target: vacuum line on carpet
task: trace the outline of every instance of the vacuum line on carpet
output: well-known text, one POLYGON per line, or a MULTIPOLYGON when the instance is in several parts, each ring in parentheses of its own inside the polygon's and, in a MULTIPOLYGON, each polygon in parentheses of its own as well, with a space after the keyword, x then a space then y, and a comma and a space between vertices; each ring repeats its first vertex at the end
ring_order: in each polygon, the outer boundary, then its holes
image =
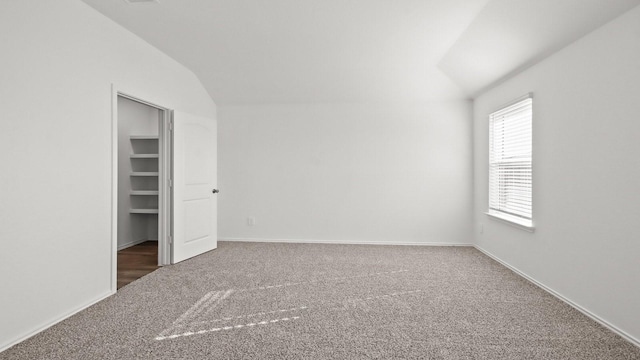
POLYGON ((188 319, 200 313, 203 307, 210 303, 209 302, 217 300, 219 298, 221 291, 212 291, 206 294, 191 307, 177 319, 175 320, 173 324, 176 325, 186 321, 188 319))
POLYGON ((193 332, 191 331, 178 334, 174 334, 166 336, 158 336, 154 339, 158 341, 164 340, 195 335, 199 335, 207 333, 214 332, 229 330, 244 328, 249 328, 262 325, 274 324, 274 323, 290 321, 296 320, 300 318, 299 316, 295 316, 290 318, 289 317, 264 321, 245 324, 240 324, 236 325, 217 328, 207 329, 193 332))
POLYGON ((192 325, 208 323, 215 322, 228 321, 237 319, 250 317, 267 315, 286 312, 300 311, 308 309, 307 305, 302 307, 287 309, 282 309, 271 311, 262 312, 236 316, 232 317, 228 317, 197 322, 191 323, 192 325))
MULTIPOLYGON (((252 317, 276 314, 287 312, 303 311, 315 308, 313 305, 309 306, 303 306, 294 308, 260 312, 242 315, 225 317, 216 319, 206 320, 176 325, 160 334, 161 335, 166 334, 169 330, 174 331, 178 328, 183 328, 189 326, 195 326, 217 322, 233 321, 238 319, 252 317)), ((344 303, 356 301, 363 301, 384 299, 418 293, 423 290, 412 290, 410 291, 403 291, 362 298, 349 298, 340 302, 344 303)))
POLYGON ((221 301, 227 298, 234 290, 228 290, 226 291, 213 291, 206 294, 190 308, 177 319, 173 322, 171 326, 160 334, 160 337, 167 333, 173 332, 175 328, 186 326, 199 317, 210 313, 212 309, 219 305, 221 301))
MULTIPOLYGON (((245 324, 240 324, 195 331, 188 331, 176 334, 169 335, 166 333, 178 330, 174 328, 190 326, 214 322, 234 320, 247 317, 268 315, 285 312, 308 310, 308 306, 289 309, 282 309, 271 311, 237 316, 198 322, 187 324, 180 324, 164 331, 154 339, 158 341, 183 337, 227 330, 238 329, 247 327, 248 328, 260 325, 264 325, 293 320, 298 320, 300 316, 289 317, 278 319, 267 320, 245 324)), ((353 298, 345 301, 359 301, 374 300, 394 297, 418 293, 423 290, 412 290, 410 291, 404 291, 363 298, 353 298)), ((195 305, 200 305, 200 301, 195 305)))

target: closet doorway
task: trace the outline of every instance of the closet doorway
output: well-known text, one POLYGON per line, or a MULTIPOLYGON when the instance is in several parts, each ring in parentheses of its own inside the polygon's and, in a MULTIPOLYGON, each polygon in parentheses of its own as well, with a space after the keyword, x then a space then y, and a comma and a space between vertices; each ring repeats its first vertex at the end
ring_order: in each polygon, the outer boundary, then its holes
POLYGON ((116 109, 117 119, 117 228, 116 278, 118 289, 155 270, 160 266, 170 264, 170 245, 168 241, 170 232, 170 191, 169 182, 171 177, 170 156, 171 136, 168 137, 170 116, 169 110, 121 93, 117 93, 116 109))
POLYGON ((177 263, 217 248, 217 131, 216 117, 205 117, 163 107, 117 90, 114 84, 112 94, 112 246, 111 291, 116 292, 118 287, 118 263, 128 271, 127 281, 122 271, 120 286, 141 274, 146 274, 158 267, 177 263), (138 263, 140 268, 131 270, 138 263))

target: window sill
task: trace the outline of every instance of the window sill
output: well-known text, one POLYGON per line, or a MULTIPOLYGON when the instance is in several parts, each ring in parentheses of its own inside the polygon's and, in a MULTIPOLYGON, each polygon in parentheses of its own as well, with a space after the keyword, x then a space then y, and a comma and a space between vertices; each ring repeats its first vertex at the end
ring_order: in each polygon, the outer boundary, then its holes
POLYGON ((501 213, 493 212, 486 212, 485 214, 491 218, 506 224, 520 229, 529 232, 533 233, 535 230, 535 228, 532 221, 528 221, 520 218, 501 213))

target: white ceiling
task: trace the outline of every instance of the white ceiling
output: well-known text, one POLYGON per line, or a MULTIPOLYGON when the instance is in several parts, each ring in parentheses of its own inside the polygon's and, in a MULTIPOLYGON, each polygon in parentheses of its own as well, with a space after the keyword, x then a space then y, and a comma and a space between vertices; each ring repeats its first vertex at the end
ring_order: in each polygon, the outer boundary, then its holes
POLYGON ((623 13, 640 4, 640 0, 492 0, 480 13, 456 43, 448 52, 439 64, 441 69, 448 75, 468 94, 473 97, 495 84, 500 82, 543 59, 623 13))
POLYGON ((186 66, 196 73, 217 104, 248 103, 314 103, 333 102, 422 101, 466 98, 530 62, 546 55, 636 5, 640 0, 271 0, 161 0, 155 3, 130 4, 122 0, 82 0, 186 66), (506 59, 496 50, 496 44, 509 45, 511 55, 506 59), (513 15, 513 21, 503 20, 513 15))

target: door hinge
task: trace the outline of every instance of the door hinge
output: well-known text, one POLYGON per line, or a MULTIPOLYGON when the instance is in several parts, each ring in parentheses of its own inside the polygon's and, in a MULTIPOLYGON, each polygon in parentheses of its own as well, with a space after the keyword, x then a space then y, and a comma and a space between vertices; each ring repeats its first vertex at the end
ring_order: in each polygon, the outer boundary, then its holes
POLYGON ((169 244, 172 244, 173 243, 173 239, 172 236, 168 236, 169 244))
POLYGON ((172 131, 173 131, 173 120, 169 122, 169 130, 172 131))
POLYGON ((172 187, 173 186, 173 182, 172 179, 169 179, 168 182, 169 187, 172 187))

